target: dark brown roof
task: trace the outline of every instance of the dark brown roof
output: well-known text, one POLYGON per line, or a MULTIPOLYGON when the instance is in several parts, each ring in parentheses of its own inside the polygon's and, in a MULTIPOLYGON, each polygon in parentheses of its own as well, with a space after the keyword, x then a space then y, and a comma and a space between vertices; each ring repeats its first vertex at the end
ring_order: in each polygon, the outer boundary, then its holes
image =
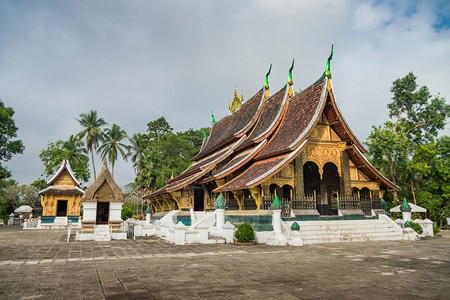
POLYGON ((173 182, 177 181, 191 174, 196 172, 212 163, 212 162, 217 163, 225 158, 224 154, 228 149, 229 151, 230 147, 226 147, 226 148, 219 149, 218 151, 214 152, 198 161, 194 162, 187 170, 183 171, 180 175, 175 178, 168 181, 167 183, 169 184, 173 182), (215 161, 218 160, 220 161, 215 161))
POLYGON ((249 135, 248 139, 239 148, 243 148, 253 143, 257 143, 265 139, 276 127, 281 119, 283 110, 285 106, 286 101, 287 97, 287 85, 282 88, 282 89, 265 101, 262 111, 255 126, 249 135))
POLYGON ((51 186, 39 192, 39 194, 43 195, 47 194, 60 195, 83 195, 84 191, 79 188, 75 186, 51 186))
POLYGON ((194 165, 184 172, 179 176, 169 181, 167 185, 160 189, 154 192, 143 197, 145 199, 154 197, 160 195, 164 193, 178 190, 195 181, 199 179, 215 167, 217 163, 219 163, 229 156, 240 143, 247 137, 244 135, 238 140, 224 148, 219 151, 219 153, 212 153, 211 157, 207 157, 204 159, 194 163, 194 165))
POLYGON ((206 143, 197 156, 193 158, 194 161, 199 159, 214 150, 233 140, 234 138, 238 138, 245 134, 255 123, 260 112, 264 98, 263 97, 263 88, 260 91, 245 103, 234 113, 225 117, 212 126, 210 135, 206 143))
POLYGON ((215 193, 227 191, 243 189, 250 188, 256 186, 268 178, 273 176, 293 160, 304 148, 306 141, 304 141, 298 148, 293 151, 272 157, 261 160, 255 162, 241 174, 232 180, 225 184, 219 187, 214 190, 215 193))
POLYGON ((313 124, 318 118, 323 102, 323 98, 325 93, 327 77, 318 83, 311 86, 295 96, 288 101, 286 112, 279 126, 270 140, 268 144, 256 157, 256 159, 260 159, 288 151, 296 147, 303 139, 307 137, 307 132, 311 129, 313 124))
POLYGON ((363 154, 356 145, 351 145, 353 146, 345 151, 348 153, 350 159, 357 165, 362 166, 360 169, 369 179, 374 180, 379 180, 381 185, 387 188, 392 189, 399 192, 400 188, 394 184, 380 173, 375 167, 371 165, 369 161, 365 158, 363 154))
POLYGON ((168 184, 162 188, 150 194, 143 196, 143 199, 153 198, 154 197, 167 193, 181 189, 186 186, 197 180, 203 176, 208 172, 210 171, 210 169, 206 169, 204 170, 200 170, 172 183, 168 184))
POLYGON ((243 151, 238 154, 218 171, 217 173, 200 182, 202 184, 216 179, 220 179, 226 176, 235 171, 250 161, 253 157, 257 155, 264 146, 268 140, 265 140, 258 144, 243 151))

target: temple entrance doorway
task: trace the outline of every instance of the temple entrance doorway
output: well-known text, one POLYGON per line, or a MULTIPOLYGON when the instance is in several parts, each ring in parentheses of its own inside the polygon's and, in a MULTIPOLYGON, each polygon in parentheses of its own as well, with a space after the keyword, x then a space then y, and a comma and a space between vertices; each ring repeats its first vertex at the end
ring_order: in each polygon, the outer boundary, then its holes
POLYGON ((289 185, 286 185, 282 186, 282 198, 285 199, 291 200, 292 198, 292 187, 289 185))
POLYGON ((323 170, 323 178, 322 182, 326 189, 326 204, 323 208, 325 214, 330 215, 338 215, 338 199, 340 192, 340 177, 336 165, 330 162, 329 162, 324 165, 323 170))
POLYGON ((67 216, 67 200, 57 200, 57 211, 56 216, 67 216))
POLYGON ((108 224, 109 218, 109 202, 97 202, 97 206, 96 221, 97 224, 108 224))
POLYGON ((194 189, 194 211, 203 211, 204 209, 204 190, 202 189, 196 189, 198 188, 194 189))
POLYGON ((310 197, 315 197, 317 209, 321 215, 322 213, 322 207, 323 207, 320 196, 321 194, 320 183, 321 185, 321 180, 319 171, 319 167, 313 162, 309 161, 304 164, 303 168, 304 182, 304 192, 305 196, 310 197))

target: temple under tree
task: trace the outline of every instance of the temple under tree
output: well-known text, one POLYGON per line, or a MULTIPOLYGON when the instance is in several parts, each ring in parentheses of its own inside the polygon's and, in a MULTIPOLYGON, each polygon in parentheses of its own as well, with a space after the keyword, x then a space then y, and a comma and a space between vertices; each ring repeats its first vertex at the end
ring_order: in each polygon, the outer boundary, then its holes
POLYGON ((226 200, 226 214, 260 214, 269 208, 274 197, 278 196, 283 204, 283 216, 364 214, 371 215, 378 209, 382 209, 380 199, 387 190, 400 190, 371 165, 364 155, 367 151, 350 129, 338 107, 333 90, 330 69, 331 54, 327 62, 326 70, 317 81, 297 94, 294 93, 292 77, 293 62, 291 67, 286 85, 271 95, 268 80, 271 70, 267 73, 263 87, 245 102, 239 100, 240 96, 235 92, 235 97, 229 107, 231 112, 218 122, 213 121, 210 135, 204 139, 201 149, 193 159, 192 165, 180 175, 168 181, 164 187, 155 192, 143 197, 150 204, 154 214, 163 214, 172 210, 187 210, 204 211, 214 209, 214 202, 220 192, 226 200))

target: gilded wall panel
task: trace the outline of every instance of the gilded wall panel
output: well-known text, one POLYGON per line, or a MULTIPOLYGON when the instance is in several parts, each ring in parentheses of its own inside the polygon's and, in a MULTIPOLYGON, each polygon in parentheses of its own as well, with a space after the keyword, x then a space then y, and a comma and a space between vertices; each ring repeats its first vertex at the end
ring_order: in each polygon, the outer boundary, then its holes
POLYGON ((340 165, 341 148, 338 146, 321 146, 313 144, 307 146, 305 150, 303 150, 302 155, 302 159, 303 163, 310 161, 316 163, 319 168, 319 172, 322 177, 323 171, 323 167, 327 162, 331 162, 335 164, 338 169, 339 174, 341 174, 341 163, 340 165))

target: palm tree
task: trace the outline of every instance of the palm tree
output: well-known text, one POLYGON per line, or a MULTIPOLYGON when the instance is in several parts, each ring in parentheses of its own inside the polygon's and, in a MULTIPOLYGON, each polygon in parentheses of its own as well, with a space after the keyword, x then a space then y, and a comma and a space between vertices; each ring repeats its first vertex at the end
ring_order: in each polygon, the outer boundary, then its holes
POLYGON ((69 139, 66 141, 60 141, 62 140, 57 141, 57 146, 58 146, 64 151, 65 157, 69 162, 85 162, 89 160, 89 158, 87 155, 88 151, 87 150, 84 146, 84 142, 76 138, 74 135, 70 135, 69 139))
POLYGON ((80 119, 77 119, 82 127, 85 128, 80 132, 79 132, 77 136, 80 140, 86 137, 86 145, 88 152, 91 152, 92 163, 93 167, 94 175, 94 181, 96 177, 96 173, 93 153, 96 151, 99 144, 101 140, 102 142, 103 132, 102 127, 109 124, 102 118, 98 118, 97 111, 90 110, 89 113, 80 113, 80 119))
POLYGON ((72 134, 67 141, 58 140, 55 145, 60 149, 64 155, 64 157, 70 164, 77 178, 81 179, 86 182, 89 180, 90 175, 88 171, 88 166, 89 158, 87 149, 84 146, 84 142, 78 139, 72 134), (86 166, 86 168, 80 168, 80 166, 86 166))
POLYGON ((101 157, 103 160, 107 157, 112 167, 112 177, 114 177, 114 166, 119 152, 122 156, 122 158, 126 160, 128 156, 129 150, 129 146, 121 143, 122 140, 128 138, 128 136, 125 131, 121 129, 119 125, 113 124, 112 125, 111 129, 107 128, 104 133, 103 140, 103 144, 99 147, 97 152, 100 153, 101 157))
POLYGON ((143 168, 139 165, 139 161, 141 161, 144 155, 145 147, 146 143, 145 139, 144 134, 138 133, 133 135, 133 137, 129 139, 130 143, 131 143, 130 147, 130 151, 129 155, 131 156, 131 160, 135 168, 136 174, 140 172, 139 171, 143 168))

